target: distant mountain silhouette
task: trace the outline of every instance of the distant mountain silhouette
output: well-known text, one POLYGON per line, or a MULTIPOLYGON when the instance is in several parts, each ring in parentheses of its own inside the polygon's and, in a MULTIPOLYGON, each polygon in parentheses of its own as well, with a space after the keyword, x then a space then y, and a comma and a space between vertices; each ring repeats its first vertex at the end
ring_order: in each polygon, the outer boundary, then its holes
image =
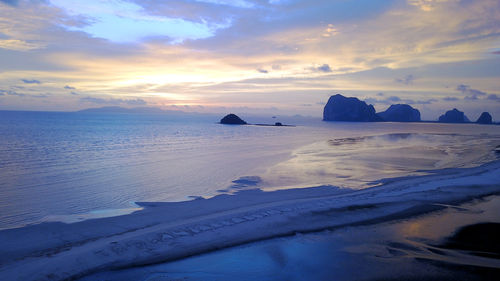
POLYGON ((379 116, 385 121, 396 122, 421 122, 420 112, 409 105, 405 104, 396 104, 391 106, 385 111, 376 114, 379 116))
POLYGON ((116 106, 108 106, 106 107, 94 108, 84 109, 77 112, 84 113, 92 113, 127 114, 186 114, 185 112, 181 111, 167 110, 163 110, 159 108, 153 107, 143 107, 127 108, 116 106))
POLYGON ((323 121, 347 121, 366 122, 383 121, 375 112, 373 105, 368 105, 364 102, 354 97, 346 97, 342 95, 338 94, 337 95, 331 96, 328 101, 324 108, 323 117, 323 121))
POLYGON ((470 122, 470 121, 464 113, 454 108, 455 109, 451 110, 448 111, 444 114, 439 117, 439 122, 446 123, 466 123, 470 122))

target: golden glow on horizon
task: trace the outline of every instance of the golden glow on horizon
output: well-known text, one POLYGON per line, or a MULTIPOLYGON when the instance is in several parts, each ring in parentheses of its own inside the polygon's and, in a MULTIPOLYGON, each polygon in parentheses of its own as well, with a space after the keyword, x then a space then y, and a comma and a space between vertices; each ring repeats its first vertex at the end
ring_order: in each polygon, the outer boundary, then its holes
MULTIPOLYGON (((153 40, 134 45, 113 44, 102 39, 90 39, 81 33, 68 33, 58 29, 56 33, 43 33, 42 28, 50 27, 50 20, 64 18, 61 11, 46 5, 31 9, 29 4, 20 4, 23 9, 0 6, 0 35, 4 34, 9 38, 0 38, 0 49, 21 50, 40 64, 50 67, 20 68, 2 72, 0 84, 11 85, 21 93, 23 87, 42 91, 67 102, 73 101, 75 107, 89 106, 80 102, 82 97, 96 97, 104 99, 143 99, 153 106, 177 103, 205 105, 264 106, 263 95, 267 93, 270 106, 278 105, 277 100, 291 101, 288 106, 299 104, 312 104, 311 111, 317 112, 329 92, 351 92, 358 96, 373 97, 380 92, 390 92, 413 99, 417 94, 423 99, 438 99, 456 95, 456 86, 465 83, 494 94, 498 89, 498 77, 467 77, 446 73, 427 75, 423 68, 441 64, 483 60, 493 57, 492 50, 497 50, 499 38, 491 35, 500 32, 499 22, 498 2, 492 0, 476 1, 465 7, 455 0, 409 0, 396 3, 387 10, 373 16, 342 22, 329 21, 279 28, 270 32, 242 33, 240 39, 226 39, 226 33, 216 34, 220 39, 195 40, 175 45, 153 40), (72 36, 76 46, 73 50, 56 36, 72 36), (410 74, 416 77, 415 83, 402 84, 394 81, 410 74), (43 81, 38 85, 25 85, 20 81, 25 78, 43 81), (95 45, 102 46, 102 50, 90 51, 95 45), (58 44, 62 44, 61 50, 51 50, 58 44), (414 68, 409 74, 406 68, 414 68)), ((4 94, 2 100, 14 99, 4 94)))

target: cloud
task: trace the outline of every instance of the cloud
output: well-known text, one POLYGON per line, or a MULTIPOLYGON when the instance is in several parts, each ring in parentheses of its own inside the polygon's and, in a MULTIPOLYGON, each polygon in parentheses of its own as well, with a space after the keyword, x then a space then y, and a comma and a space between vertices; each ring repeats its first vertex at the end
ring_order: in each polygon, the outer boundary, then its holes
POLYGON ((82 97, 84 98, 80 98, 80 102, 89 103, 99 104, 104 105, 116 105, 123 104, 137 106, 145 105, 148 103, 142 99, 136 98, 138 99, 114 99, 112 98, 108 99, 93 97, 82 97))
POLYGON ((4 95, 15 96, 23 97, 26 96, 25 94, 16 92, 17 91, 7 90, 0 90, 0 93, 4 95))
POLYGON ((26 95, 27 97, 38 98, 47 98, 51 96, 50 94, 37 94, 35 95, 26 95))
POLYGON ((499 96, 496 94, 491 94, 487 96, 488 101, 489 100, 491 100, 495 101, 500 102, 500 96, 499 96))
POLYGON ((340 32, 335 28, 334 28, 333 24, 328 24, 328 25, 323 34, 321 36, 326 38, 334 36, 338 34, 340 32))
MULTIPOLYGON (((392 104, 404 101, 399 97, 395 96, 391 96, 383 99, 372 98, 368 98, 365 100, 367 103, 374 104, 392 104)), ((407 100, 405 101, 409 101, 411 100, 407 100)), ((381 95, 376 94, 379 96, 381 95)))
POLYGON ((79 95, 77 92, 71 91, 70 94, 73 95, 79 95))
POLYGON ((18 97, 27 98, 46 98, 50 96, 49 94, 30 94, 30 95, 10 90, 0 90, 0 95, 14 96, 18 97))
POLYGON ((260 73, 264 73, 267 74, 268 72, 269 71, 261 68, 260 68, 256 70, 260 73))
POLYGON ((434 10, 438 4, 447 2, 450 0, 408 0, 408 4, 419 8, 424 11, 428 12, 434 10))
POLYGON ((439 100, 435 99, 431 98, 433 99, 422 100, 418 100, 414 101, 410 100, 406 103, 410 104, 415 104, 428 105, 438 101, 439 100))
POLYGON ((469 91, 468 92, 474 96, 485 96, 488 94, 482 91, 473 89, 469 89, 469 91))
MULTIPOLYGON (((203 38, 212 37, 218 29, 227 28, 230 24, 230 17, 222 22, 208 22, 204 20, 192 21, 183 19, 179 17, 170 17, 152 14, 137 3, 121 0, 108 1, 88 0, 83 3, 73 1, 59 0, 51 0, 51 3, 64 11, 69 15, 75 17, 83 17, 89 19, 86 25, 78 26, 72 25, 61 22, 61 26, 71 31, 82 31, 93 37, 101 38, 120 43, 137 43, 149 38, 161 37, 164 38, 170 38, 172 43, 180 43, 188 39, 194 40, 203 38)), ((226 1, 211 1, 207 0, 203 2, 224 4, 226 1)), ((248 2, 242 1, 237 1, 241 5, 248 2)))
POLYGON ((16 6, 18 5, 18 0, 0 0, 0 2, 7 4, 7 5, 16 6))
POLYGON ((465 93, 470 87, 467 85, 461 84, 457 86, 456 89, 458 91, 462 91, 460 92, 465 93))
POLYGON ((67 85, 63 87, 65 88, 63 89, 73 90, 77 89, 68 85, 67 85))
POLYGON ((0 39, 0 48, 9 50, 22 51, 28 51, 41 48, 45 46, 42 44, 30 42, 25 41, 16 39, 0 39))
POLYGON ((336 71, 343 72, 349 72, 355 70, 355 68, 349 67, 341 67, 335 70, 338 70, 336 71))
POLYGON ((485 92, 478 90, 470 88, 470 86, 468 85, 461 84, 457 86, 456 90, 461 92, 462 94, 467 95, 463 98, 467 100, 478 100, 480 96, 481 97, 489 95, 485 92))
MULTIPOLYGON (((372 96, 386 102, 429 102, 429 98, 438 98, 441 102, 432 106, 437 107, 445 103, 441 99, 446 96, 454 97, 451 93, 440 94, 443 84, 452 85, 448 92, 461 82, 479 86, 486 91, 493 91, 498 83, 500 57, 490 53, 498 50, 498 22, 500 7, 498 0, 434 2, 428 1, 415 1, 409 5, 404 1, 391 0, 385 1, 362 0, 354 1, 305 1, 287 0, 272 4, 268 1, 246 0, 253 7, 243 8, 237 1, 213 0, 202 1, 188 0, 156 1, 152 0, 74 1, 20 1, 18 10, 0 2, 0 40, 17 40, 18 49, 25 43, 47 46, 34 52, 18 52, 0 48, 0 83, 4 88, 28 94, 33 93, 29 89, 54 93, 54 109, 81 105, 78 100, 89 95, 110 102, 110 98, 126 100, 141 97, 150 102, 165 104, 171 101, 181 104, 225 105, 229 107, 242 105, 267 107, 274 104, 293 112, 303 104, 314 103, 325 92, 338 89, 356 96, 372 96), (176 45, 165 44, 176 37, 167 35, 141 38, 139 44, 115 43, 88 32, 98 24, 105 25, 100 19, 103 14, 121 13, 125 18, 142 17, 140 21, 168 18, 209 25, 213 23, 228 23, 228 27, 218 29, 210 37, 184 41, 176 45), (12 89, 14 76, 41 79, 42 86, 27 84, 24 90, 12 89), (93 13, 76 7, 83 5, 100 9, 103 3, 117 3, 115 9, 93 13), (77 85, 79 90, 62 89, 66 82, 77 85), (413 86, 403 87, 413 81, 406 76, 411 73, 417 78, 413 86), (411 88, 411 92, 395 92, 398 87, 411 88), (324 36, 325 28, 330 30, 336 36, 324 36), (387 100, 388 96, 396 96, 403 101, 387 100), (259 76, 258 67, 269 72, 259 76), (74 13, 66 9, 64 5, 73 6, 74 13), (133 3, 131 11, 123 3, 133 3), (73 91, 81 96, 70 96, 73 91), (435 11, 426 12, 427 6, 435 11), (398 77, 402 82, 393 82, 398 77)), ((38 105, 26 103, 26 107, 36 110, 38 105)), ((461 100, 464 96, 455 91, 461 100)), ((318 113, 309 109, 310 114, 318 113)))
POLYGON ((31 80, 25 79, 21 79, 21 81, 27 84, 40 84, 42 83, 38 80, 33 79, 31 80))
POLYGON ((251 8, 255 7, 255 4, 250 1, 240 0, 194 0, 197 2, 208 3, 220 5, 225 5, 240 8, 251 8))
POLYGON ((395 82, 405 84, 403 85, 408 85, 412 84, 415 79, 413 75, 411 74, 407 75, 406 77, 402 78, 397 78, 396 77, 395 82))
POLYGON ((145 100, 141 99, 137 98, 139 99, 127 100, 124 101, 124 102, 129 105, 133 105, 137 106, 141 105, 145 105, 148 103, 145 100))
POLYGON ((452 97, 445 97, 441 100, 446 101, 458 101, 459 99, 460 98, 452 97))
POLYGON ((370 98, 365 99, 365 103, 366 102, 370 104, 389 104, 387 105, 399 103, 412 105, 419 104, 431 104, 438 101, 437 99, 430 99, 420 100, 406 99, 396 96, 391 96, 389 97, 384 99, 370 98))
POLYGON ((311 70, 315 72, 322 72, 327 73, 332 72, 332 70, 328 64, 324 64, 316 67, 314 67, 308 68, 311 70))
POLYGON ((391 97, 387 98, 388 101, 395 102, 400 102, 401 100, 402 99, 396 96, 389 96, 391 97))

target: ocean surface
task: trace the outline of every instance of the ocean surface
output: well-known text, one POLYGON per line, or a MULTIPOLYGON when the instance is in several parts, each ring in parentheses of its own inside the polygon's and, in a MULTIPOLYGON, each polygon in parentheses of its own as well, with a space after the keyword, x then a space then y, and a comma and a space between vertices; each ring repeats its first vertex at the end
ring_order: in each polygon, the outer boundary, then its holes
POLYGON ((426 174, 438 169, 472 167, 498 158, 493 151, 500 142, 500 127, 472 124, 323 122, 319 119, 294 117, 290 118, 242 117, 251 123, 269 123, 280 122, 297 125, 292 127, 256 126, 232 126, 217 124, 221 116, 205 115, 114 114, 0 111, 0 229, 13 228, 48 221, 76 222, 80 220, 131 213, 139 208, 134 202, 180 201, 256 188, 270 190, 328 185, 358 189, 380 185, 384 179, 426 174))

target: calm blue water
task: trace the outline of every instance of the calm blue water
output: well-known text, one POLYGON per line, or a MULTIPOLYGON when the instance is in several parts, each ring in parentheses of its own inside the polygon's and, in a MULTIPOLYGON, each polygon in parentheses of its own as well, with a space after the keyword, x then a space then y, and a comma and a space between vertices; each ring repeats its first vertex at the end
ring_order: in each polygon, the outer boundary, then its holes
MULTIPOLYGON (((403 176, 424 169, 436 169, 482 163, 492 159, 491 149, 499 144, 500 126, 382 123, 332 123, 315 120, 292 120, 301 126, 291 127, 227 126, 216 124, 220 116, 185 116, 98 114, 0 111, 0 228, 10 228, 50 220, 73 221, 94 217, 114 215, 133 211, 137 206, 132 202, 189 200, 191 196, 211 196, 244 188, 257 188, 270 189, 328 184, 357 188, 368 187, 370 182, 384 177, 403 176), (409 156, 413 161, 404 161, 409 156)), ((264 121, 250 118, 250 122, 264 121)))
MULTIPOLYGON (((298 138, 274 145, 268 141, 276 136, 275 128, 247 126, 243 127, 217 125, 218 116, 185 116, 139 115, 28 112, 0 112, 0 222, 0 228, 11 227, 74 214, 86 214, 83 218, 121 209, 125 212, 136 207, 132 202, 143 201, 188 200, 190 196, 208 196, 217 194, 216 190, 228 186, 241 175, 277 161, 290 151, 289 144, 298 138), (98 210, 98 214, 87 214, 98 210)), ((282 133, 291 128, 279 128, 282 133)))

